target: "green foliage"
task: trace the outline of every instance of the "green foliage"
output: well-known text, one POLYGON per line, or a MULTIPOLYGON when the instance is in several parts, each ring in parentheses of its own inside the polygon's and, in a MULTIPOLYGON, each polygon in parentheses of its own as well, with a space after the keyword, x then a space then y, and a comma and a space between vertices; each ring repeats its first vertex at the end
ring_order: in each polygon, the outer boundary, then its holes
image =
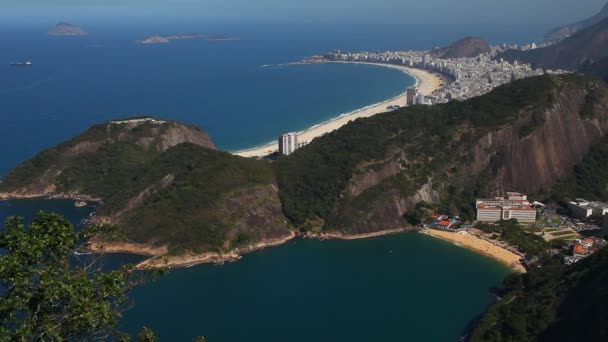
MULTIPOLYGON (((364 170, 372 170, 386 161, 403 153, 406 159, 399 162, 405 167, 402 174, 377 186, 388 188, 386 182, 397 184, 398 188, 389 187, 403 195, 411 194, 431 176, 444 177, 443 169, 456 158, 459 150, 466 150, 481 136, 491 130, 499 128, 516 120, 520 112, 525 109, 542 113, 553 98, 560 84, 578 76, 565 76, 561 77, 545 76, 522 80, 498 88, 489 94, 466 101, 430 107, 422 106, 413 106, 369 118, 356 120, 340 129, 315 140, 289 157, 281 158, 277 163, 277 174, 284 211, 290 220, 298 225, 321 219, 332 225, 337 225, 359 208, 360 204, 345 191, 350 181, 364 170)), ((370 189, 367 203, 386 193, 376 189, 370 189)))
POLYGON ((488 233, 499 233, 501 240, 517 246, 518 250, 526 254, 528 258, 534 257, 547 259, 549 256, 547 252, 551 247, 551 245, 541 237, 527 231, 519 225, 516 219, 512 219, 510 220, 500 221, 498 225, 493 225, 479 224, 477 227, 481 230, 488 233))
POLYGON ((87 268, 79 269, 70 264, 70 256, 77 247, 79 242, 99 232, 94 229, 75 232, 73 226, 65 219, 57 215, 40 212, 27 229, 19 218, 8 218, 5 229, 0 229, 0 341, 80 341, 109 336, 121 315, 122 307, 127 299, 127 292, 134 286, 143 281, 144 273, 134 275, 128 268, 106 273, 99 272, 89 273, 87 268))
POLYGON ((156 342, 159 340, 158 338, 152 330, 146 326, 145 325, 139 333, 138 332, 137 339, 136 337, 137 342, 156 342))
MULTIPOLYGON (((222 198, 236 189, 266 185, 274 182, 274 175, 271 167, 267 162, 237 157, 227 153, 210 150, 192 144, 184 143, 171 148, 154 160, 153 166, 148 167, 146 172, 139 174, 137 180, 132 181, 142 184, 159 184, 166 175, 174 175, 174 181, 164 188, 159 187, 139 206, 125 215, 121 225, 129 228, 127 234, 129 238, 138 241, 148 241, 152 238, 170 246, 175 254, 185 249, 221 251, 228 238, 229 228, 223 216, 222 207, 222 198)), ((246 236, 242 235, 237 238, 237 243, 244 243, 246 236)), ((128 198, 136 196, 136 192, 124 194, 128 198)))
POLYGON ((477 324, 469 337, 469 341, 499 342, 506 341, 602 341, 608 340, 608 310, 605 305, 608 301, 608 292, 605 287, 608 282, 608 249, 605 248, 594 255, 572 266, 565 266, 559 263, 554 263, 524 275, 514 274, 504 281, 505 293, 500 300, 491 307, 477 324))
POLYGON ((605 138, 597 144, 593 146, 580 163, 575 165, 573 175, 560 180, 554 187, 551 196, 553 200, 559 203, 566 203, 571 200, 582 197, 588 200, 608 201, 608 170, 605 165, 608 165, 608 138, 605 138))

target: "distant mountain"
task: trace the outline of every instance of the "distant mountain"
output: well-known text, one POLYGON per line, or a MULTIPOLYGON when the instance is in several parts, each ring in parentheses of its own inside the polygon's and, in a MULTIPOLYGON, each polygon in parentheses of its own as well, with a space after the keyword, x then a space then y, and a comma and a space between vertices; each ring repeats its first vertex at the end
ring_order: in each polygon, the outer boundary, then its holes
POLYGON ((594 25, 606 18, 608 18, 608 2, 600 12, 593 16, 585 20, 572 24, 556 28, 547 33, 544 38, 544 43, 554 44, 586 28, 594 25))
POLYGON ((558 43, 544 48, 524 51, 518 50, 508 50, 497 56, 496 59, 502 58, 511 62, 516 60, 522 62, 530 63, 534 67, 539 67, 545 69, 554 69, 577 70, 584 65, 588 64, 592 64, 608 56, 608 17, 598 23, 582 30, 558 43))
POLYGON ((431 55, 436 58, 470 58, 475 57, 481 54, 490 52, 491 48, 489 44, 484 39, 473 37, 467 37, 452 43, 447 47, 438 48, 432 51, 431 55))
POLYGON ((49 35, 62 36, 70 36, 83 35, 87 35, 88 33, 81 28, 64 22, 60 22, 52 29, 48 32, 49 35))

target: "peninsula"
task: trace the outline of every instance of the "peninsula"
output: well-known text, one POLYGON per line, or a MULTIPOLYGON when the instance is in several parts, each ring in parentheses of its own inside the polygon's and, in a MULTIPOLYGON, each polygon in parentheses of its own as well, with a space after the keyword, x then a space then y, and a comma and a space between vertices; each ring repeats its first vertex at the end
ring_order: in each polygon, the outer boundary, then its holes
POLYGON ((76 36, 87 35, 88 33, 81 28, 71 24, 63 22, 60 22, 52 29, 48 32, 49 35, 58 36, 76 36))

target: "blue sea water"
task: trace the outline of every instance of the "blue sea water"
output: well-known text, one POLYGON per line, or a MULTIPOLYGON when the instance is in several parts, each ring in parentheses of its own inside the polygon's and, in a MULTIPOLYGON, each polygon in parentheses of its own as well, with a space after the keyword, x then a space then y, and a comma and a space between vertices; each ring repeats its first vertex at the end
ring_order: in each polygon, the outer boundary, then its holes
MULTIPOLYGON (((402 72, 376 66, 354 65, 285 65, 306 57, 308 52, 278 42, 278 38, 243 34, 240 41, 177 40, 168 44, 139 45, 134 42, 158 31, 136 30, 120 33, 109 30, 83 37, 50 37, 43 34, 43 28, 29 29, 15 35, 0 37, 0 44, 7 49, 0 57, 0 102, 2 106, 2 124, 0 128, 0 151, 0 174, 6 173, 13 165, 45 148, 74 136, 93 124, 120 117, 148 114, 195 124, 205 129, 220 149, 235 150, 257 146, 275 139, 282 132, 302 130, 339 115, 398 95, 414 83, 414 78, 402 72), (31 68, 9 67, 9 63, 31 58, 34 64, 31 68)), ((190 28, 178 32, 192 32, 195 28, 190 28)))
MULTIPOLYGON (((414 78, 399 71, 375 66, 355 65, 285 65, 290 62, 337 48, 349 51, 429 48, 446 43, 472 31, 470 27, 446 28, 436 25, 419 30, 404 24, 378 22, 363 24, 336 22, 309 23, 303 22, 212 21, 189 19, 158 20, 135 17, 120 21, 122 17, 92 16, 86 20, 72 13, 74 23, 84 26, 90 35, 74 37, 53 37, 45 34, 55 23, 53 16, 62 17, 59 13, 43 13, 38 20, 9 16, 0 15, 0 141, 0 175, 4 175, 11 167, 42 150, 72 137, 94 124, 120 117, 148 114, 198 125, 205 129, 220 149, 232 151, 261 145, 273 140, 281 133, 302 130, 339 115, 395 96, 414 83, 414 78), (241 41, 179 40, 157 45, 138 45, 134 41, 153 35, 183 34, 192 32, 240 37, 241 41), (35 65, 30 68, 9 67, 9 63, 31 59, 35 65)), ((514 36, 523 41, 523 32, 483 30, 496 42, 514 36)), ((70 19, 70 13, 65 12, 62 20, 70 19)))

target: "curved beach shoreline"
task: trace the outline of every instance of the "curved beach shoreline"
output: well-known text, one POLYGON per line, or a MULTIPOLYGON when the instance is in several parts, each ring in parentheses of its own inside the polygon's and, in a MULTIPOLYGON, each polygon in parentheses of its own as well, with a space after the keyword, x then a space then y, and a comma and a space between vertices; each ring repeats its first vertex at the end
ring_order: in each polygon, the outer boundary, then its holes
MULTIPOLYGON (((387 107, 395 105, 406 105, 406 93, 404 92, 396 97, 343 114, 333 119, 323 122, 303 131, 298 132, 298 140, 302 142, 310 142, 315 138, 340 128, 352 120, 365 117, 370 117, 374 115, 387 112, 387 107)), ((416 79, 415 85, 422 94, 429 95, 441 88, 446 81, 443 76, 424 70, 389 64, 354 62, 325 62, 329 63, 363 64, 390 68, 400 70, 412 76, 416 79)), ((232 154, 244 157, 262 157, 278 150, 278 144, 276 141, 271 143, 260 146, 250 149, 234 152, 232 154)), ((277 136, 281 133, 285 132, 277 132, 277 136)))

